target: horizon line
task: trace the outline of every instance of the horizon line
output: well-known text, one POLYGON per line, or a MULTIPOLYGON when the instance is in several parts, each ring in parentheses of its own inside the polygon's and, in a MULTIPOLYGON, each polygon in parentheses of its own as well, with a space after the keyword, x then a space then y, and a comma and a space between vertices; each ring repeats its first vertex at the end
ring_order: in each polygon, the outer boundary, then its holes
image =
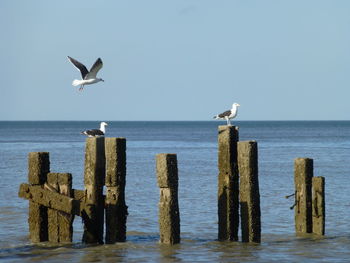
MULTIPOLYGON (((219 122, 221 121, 215 120, 105 120, 103 121, 118 122, 219 122)), ((308 119, 304 120, 298 119, 292 119, 290 120, 236 120, 233 122, 251 122, 249 121, 258 122, 283 122, 292 121, 296 122, 315 121, 328 121, 326 122, 335 121, 350 121, 350 120, 340 119, 331 120, 327 119, 317 120, 319 119, 308 119)), ((101 122, 101 120, 65 120, 59 119, 61 120, 0 120, 0 122, 101 122)))

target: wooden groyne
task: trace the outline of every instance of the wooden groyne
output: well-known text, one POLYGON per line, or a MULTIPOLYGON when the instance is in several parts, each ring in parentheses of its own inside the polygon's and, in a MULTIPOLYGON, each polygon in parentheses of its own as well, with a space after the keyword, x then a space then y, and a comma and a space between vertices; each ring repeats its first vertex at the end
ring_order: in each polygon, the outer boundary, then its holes
MULTIPOLYGON (((20 184, 19 197, 29 200, 29 208, 28 219, 30 241, 35 242, 44 242, 63 243, 72 242, 73 232, 73 221, 76 216, 81 217, 84 225, 82 241, 88 244, 97 244, 122 242, 126 241, 126 236, 128 209, 125 198, 126 174, 126 138, 107 138, 86 138, 84 172, 84 190, 72 189, 72 182, 73 178, 71 173, 55 173, 50 171, 50 160, 48 152, 33 152, 28 154, 28 183, 20 184)), ((238 241, 239 225, 241 229, 241 242, 261 243, 261 217, 258 160, 258 143, 254 141, 239 141, 238 127, 232 126, 218 126, 218 198, 217 202, 218 224, 218 241, 238 241)), ((297 158, 294 162, 295 202, 294 206, 295 216, 295 230, 297 234, 312 233, 323 236, 325 232, 325 177, 313 177, 313 160, 309 158, 297 158)), ((160 190, 159 205, 159 231, 160 243, 170 245, 178 244, 181 240, 180 221, 180 212, 178 198, 179 179, 177 158, 176 154, 163 153, 156 155, 156 172, 157 182, 160 190)))
POLYGON ((29 167, 28 179, 29 184, 20 184, 19 196, 29 200, 29 223, 30 241, 35 242, 71 242, 73 231, 72 225, 74 216, 79 216, 83 219, 84 231, 82 239, 83 243, 104 243, 104 212, 106 208, 106 228, 105 243, 112 243, 125 241, 126 229, 127 208, 125 201, 126 149, 125 138, 107 138, 102 137, 98 138, 87 138, 85 152, 84 185, 84 190, 72 189, 72 175, 67 173, 50 173, 49 153, 43 152, 29 153, 28 159, 29 167), (107 196, 102 195, 105 183, 107 188, 107 196), (106 166, 108 171, 106 176, 106 166))
POLYGON ((218 240, 238 241, 239 221, 241 223, 242 242, 254 242, 261 243, 260 200, 258 177, 258 163, 257 144, 255 141, 239 142, 238 127, 232 126, 219 126, 218 133, 218 171, 219 169, 218 181, 218 240))

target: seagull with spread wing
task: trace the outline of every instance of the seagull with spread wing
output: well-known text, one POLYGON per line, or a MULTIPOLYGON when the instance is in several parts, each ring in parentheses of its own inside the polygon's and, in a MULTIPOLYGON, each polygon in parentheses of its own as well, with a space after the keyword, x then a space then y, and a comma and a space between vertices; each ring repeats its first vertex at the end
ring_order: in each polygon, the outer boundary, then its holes
POLYGON ((69 61, 80 71, 82 76, 82 80, 79 80, 75 79, 72 84, 74 86, 80 86, 79 91, 82 91, 85 85, 88 85, 96 83, 104 80, 100 78, 97 78, 96 76, 99 70, 103 67, 103 63, 101 59, 99 57, 88 72, 87 68, 83 64, 69 56, 68 57, 69 61))

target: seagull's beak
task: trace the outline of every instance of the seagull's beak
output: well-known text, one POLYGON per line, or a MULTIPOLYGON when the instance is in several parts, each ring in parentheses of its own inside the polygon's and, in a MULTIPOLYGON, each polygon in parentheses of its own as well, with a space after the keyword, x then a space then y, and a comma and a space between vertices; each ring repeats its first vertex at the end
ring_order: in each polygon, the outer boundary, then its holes
POLYGON ((240 106, 241 105, 237 103, 236 106, 240 106))

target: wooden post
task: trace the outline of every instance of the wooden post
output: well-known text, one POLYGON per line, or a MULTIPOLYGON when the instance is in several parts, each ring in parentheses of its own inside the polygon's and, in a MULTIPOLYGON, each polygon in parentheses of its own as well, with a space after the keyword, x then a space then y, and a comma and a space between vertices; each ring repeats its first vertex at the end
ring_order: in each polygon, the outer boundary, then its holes
POLYGON ((241 219, 242 242, 253 242, 260 243, 261 239, 261 222, 260 199, 259 189, 258 172, 258 156, 257 141, 246 141, 244 142, 238 142, 238 161, 240 180, 240 197, 241 219))
POLYGON ((128 213, 125 201, 126 168, 126 138, 105 138, 106 168, 106 180, 105 184, 107 189, 106 192, 106 230, 105 243, 125 242, 126 238, 126 222, 128 213))
POLYGON ((176 154, 158 154, 156 157, 156 165, 158 186, 160 187, 159 217, 160 238, 160 242, 166 244, 173 244, 180 243, 180 218, 178 202, 178 179, 177 158, 176 154))
MULTIPOLYGON (((51 242, 72 242, 73 229, 73 225, 74 215, 69 214, 52 209, 48 209, 48 240, 51 242)), ((72 197, 72 175, 68 173, 49 173, 47 177, 47 181, 48 185, 46 186, 49 190, 54 191, 63 195, 70 197, 72 197)))
POLYGON ((312 232, 319 235, 324 235, 325 233, 325 178, 320 176, 318 177, 313 177, 312 180, 312 224, 313 230, 312 232))
MULTIPOLYGON (((47 211, 46 207, 33 202, 29 200, 29 216, 28 221, 29 225, 30 239, 33 242, 40 242, 47 241, 48 239, 47 211)), ((29 184, 34 185, 43 185, 47 179, 47 175, 50 171, 49 152, 31 152, 28 156, 28 180, 29 184)))
POLYGON ((237 152, 238 130, 235 126, 228 126, 219 126, 218 131, 218 166, 219 170, 218 183, 218 239, 223 240, 238 241, 239 212, 239 179, 237 161, 237 152))
POLYGON ((85 161, 84 178, 86 205, 82 212, 82 217, 84 224, 83 242, 88 243, 98 243, 103 244, 104 207, 103 188, 105 180, 105 150, 104 137, 100 137, 96 138, 86 138, 85 161))
POLYGON ((313 172, 313 159, 305 158, 296 158, 294 165, 295 172, 294 170, 295 192, 295 229, 297 234, 302 233, 312 233, 312 189, 311 191, 313 172))

